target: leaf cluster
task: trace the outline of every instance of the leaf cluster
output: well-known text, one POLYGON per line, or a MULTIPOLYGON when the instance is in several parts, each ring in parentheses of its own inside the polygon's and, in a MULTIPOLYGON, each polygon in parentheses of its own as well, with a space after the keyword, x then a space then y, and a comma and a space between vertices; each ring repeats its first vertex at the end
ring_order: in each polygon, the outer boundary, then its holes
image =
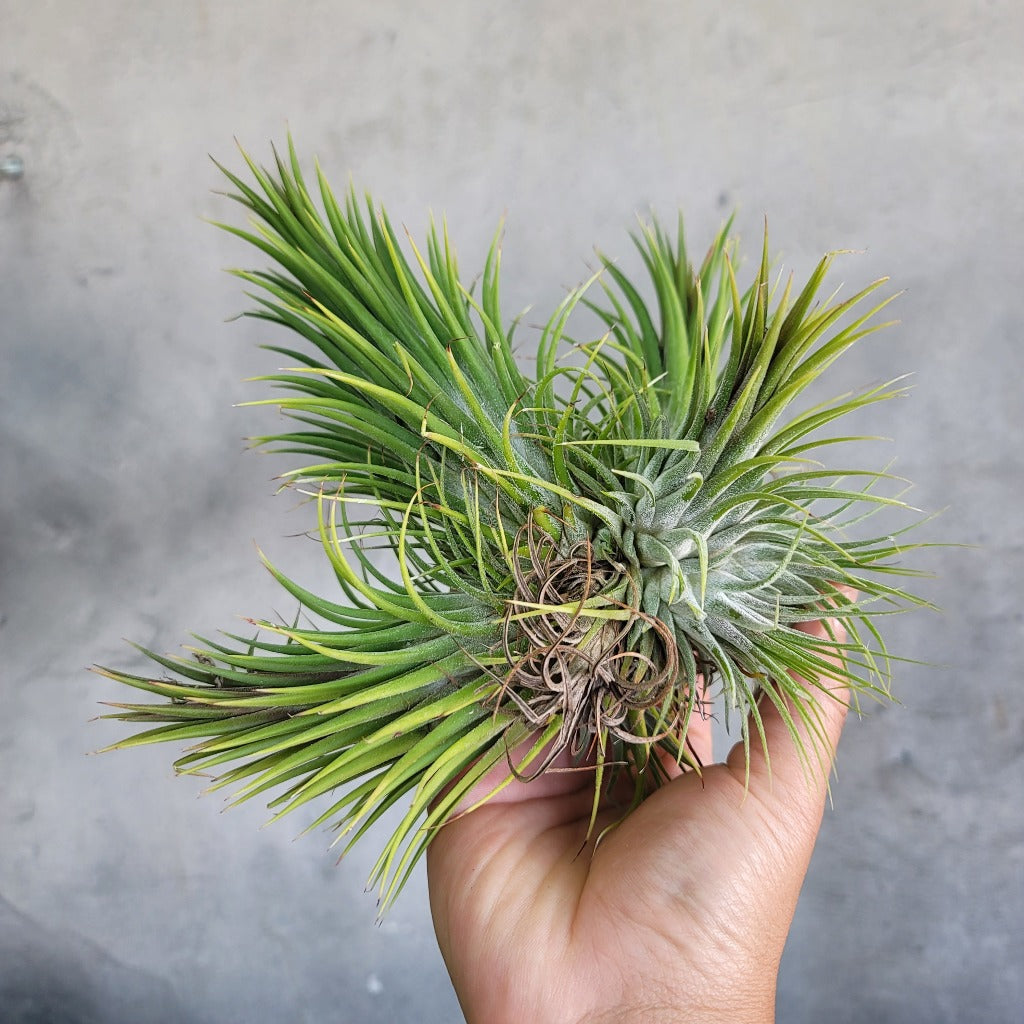
MULTIPOLYGON (((780 709, 798 743, 800 720, 819 738, 813 690, 836 676, 834 638, 817 639, 795 626, 837 615, 849 635, 841 648, 855 697, 886 695, 891 660, 877 625, 879 616, 923 602, 904 588, 902 557, 916 546, 888 533, 873 535, 861 525, 880 509, 907 509, 885 471, 827 467, 819 457, 857 438, 828 431, 843 416, 904 393, 899 380, 792 414, 793 403, 851 346, 880 327, 879 280, 847 299, 820 295, 835 254, 825 256, 802 287, 773 276, 766 238, 753 282, 740 288, 728 223, 695 266, 679 229, 643 224, 634 238, 647 277, 639 284, 603 255, 596 275, 568 295, 542 329, 530 373, 521 365, 500 301, 501 233, 490 247, 477 288, 464 285, 446 227, 431 225, 423 250, 396 231, 382 208, 350 191, 339 201, 318 166, 310 188, 291 142, 268 170, 246 156, 248 179, 222 168, 249 226, 221 225, 264 254, 272 269, 238 271, 256 305, 251 315, 285 329, 293 344, 272 346, 291 367, 259 379, 280 393, 262 400, 286 414, 287 429, 258 439, 263 446, 302 458, 286 479, 316 500, 320 540, 339 587, 332 599, 312 593, 268 565, 310 624, 259 621, 255 635, 202 639, 190 658, 145 653, 167 672, 158 678, 104 668, 98 671, 159 701, 116 703, 113 717, 150 726, 116 747, 166 741, 190 744, 175 766, 183 773, 213 775, 212 789, 233 787, 235 803, 270 793, 275 819, 315 800, 325 803, 309 827, 331 822, 345 849, 400 800, 407 808, 373 869, 385 905, 395 898, 430 839, 484 774, 506 759, 509 779, 537 774, 564 748, 596 766, 595 808, 607 763, 632 773, 639 796, 659 781, 653 744, 699 770, 686 746, 687 727, 709 693, 720 692, 726 714, 738 714, 745 742, 763 742, 756 703, 762 694, 780 709), (605 327, 600 337, 580 341, 568 335, 570 316, 584 305, 605 327), (532 736, 529 752, 514 763, 509 752, 532 736)), ((808 764, 823 752, 800 746, 808 764)))

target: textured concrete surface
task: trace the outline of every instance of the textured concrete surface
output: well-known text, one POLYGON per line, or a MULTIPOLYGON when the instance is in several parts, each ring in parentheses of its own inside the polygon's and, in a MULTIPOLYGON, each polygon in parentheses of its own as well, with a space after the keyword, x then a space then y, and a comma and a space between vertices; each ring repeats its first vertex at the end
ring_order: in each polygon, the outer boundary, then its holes
POLYGON ((218 270, 251 257, 201 219, 230 217, 206 153, 235 164, 232 135, 260 154, 290 126, 304 152, 316 152, 335 181, 369 186, 416 232, 430 209, 447 211, 465 269, 477 266, 498 216, 507 211, 507 308, 534 303, 539 318, 582 276, 593 244, 629 259, 625 233, 636 211, 685 209, 692 239, 706 240, 729 208, 751 246, 767 213, 774 246, 799 273, 827 248, 866 249, 839 269, 849 286, 891 272, 903 325, 869 342, 835 369, 832 392, 915 371, 913 399, 881 410, 869 429, 896 438, 897 470, 917 481, 916 503, 947 510, 933 532, 980 546, 934 554, 927 593, 947 610, 890 622, 894 648, 939 667, 902 666, 894 683, 901 701, 848 726, 833 799, 784 961, 779 992, 780 1022, 1019 1022, 1024 1001, 1024 720, 1019 689, 1022 608, 1021 267, 1024 263, 1024 79, 1019 55, 1024 9, 1011 2, 596 3, 207 2, 71 4, 0 0, 0 154, 23 158, 23 178, 0 181, 0 1019, 12 1022, 439 1022, 460 1019, 431 931, 421 875, 381 927, 362 888, 374 843, 337 868, 319 835, 291 843, 300 823, 259 831, 260 807, 230 812, 170 772, 171 749, 86 757, 121 733, 109 723, 86 724, 115 689, 83 671, 92 661, 141 666, 121 637, 172 651, 191 631, 233 626, 237 615, 272 615, 280 596, 257 564, 252 540, 305 583, 327 585, 314 545, 292 537, 308 527, 308 512, 273 494, 274 462, 243 450, 242 436, 266 429, 266 413, 231 406, 258 393, 242 379, 270 366, 257 324, 222 322, 245 306, 238 285, 218 270))

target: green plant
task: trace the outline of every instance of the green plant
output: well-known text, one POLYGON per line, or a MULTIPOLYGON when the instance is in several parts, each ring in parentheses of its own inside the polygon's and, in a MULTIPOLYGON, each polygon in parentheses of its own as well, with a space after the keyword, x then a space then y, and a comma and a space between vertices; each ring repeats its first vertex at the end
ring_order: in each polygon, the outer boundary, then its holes
MULTIPOLYGON (((897 381, 782 418, 797 397, 852 345, 878 327, 877 281, 845 301, 818 297, 834 254, 824 257, 802 289, 770 277, 767 242, 753 283, 740 290, 727 228, 693 268, 679 232, 646 224, 635 238, 657 305, 649 309, 640 286, 604 256, 598 274, 567 297, 542 330, 532 376, 517 363, 499 300, 500 246, 491 246, 477 292, 463 286, 446 230, 430 229, 425 250, 403 246, 384 212, 350 194, 340 204, 317 169, 317 206, 291 147, 268 172, 246 157, 253 184, 224 170, 254 225, 226 228, 269 256, 276 270, 236 272, 256 290, 256 316, 288 328, 303 345, 276 348, 295 368, 264 378, 285 394, 265 401, 288 413, 295 428, 259 441, 305 458, 287 477, 315 497, 323 549, 338 579, 339 601, 316 595, 267 566, 316 624, 259 622, 256 636, 205 640, 192 658, 146 654, 173 675, 156 678, 103 668, 100 673, 163 699, 158 703, 116 703, 113 717, 155 726, 115 746, 170 741, 193 744, 175 764, 182 773, 218 774, 212 788, 237 786, 236 803, 275 789, 275 818, 331 793, 311 827, 332 822, 349 845, 400 799, 409 805, 373 870, 385 904, 395 897, 432 836, 483 774, 507 759, 508 778, 537 776, 562 752, 593 766, 596 800, 612 774, 629 773, 638 799, 665 779, 654 745, 698 771, 686 741, 688 724, 713 697, 739 722, 745 744, 759 743, 757 697, 774 702, 796 732, 799 718, 818 736, 810 689, 836 677, 833 643, 794 629, 796 623, 837 617, 849 635, 841 650, 854 697, 887 695, 890 658, 875 623, 879 616, 922 601, 898 585, 916 572, 896 562, 911 546, 891 534, 864 536, 860 526, 878 509, 906 509, 881 471, 827 468, 811 457, 857 438, 820 433, 847 414, 903 393, 897 381), (566 334, 570 314, 581 304, 597 314, 606 331, 594 340, 573 341, 566 334), (379 548, 393 555, 393 570, 381 568, 379 548)), ((800 746, 809 767, 821 753, 814 742, 800 746)))

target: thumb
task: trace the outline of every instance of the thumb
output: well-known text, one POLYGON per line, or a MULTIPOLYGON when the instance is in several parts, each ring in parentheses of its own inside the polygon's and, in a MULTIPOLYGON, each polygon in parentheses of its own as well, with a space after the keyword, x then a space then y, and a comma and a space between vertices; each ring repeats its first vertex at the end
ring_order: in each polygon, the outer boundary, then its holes
MULTIPOLYGON (((730 752, 726 763, 733 772, 742 772, 752 793, 768 803, 784 802, 789 812, 803 808, 816 829, 821 817, 836 750, 849 708, 850 693, 840 646, 846 640, 846 630, 838 619, 832 618, 799 625, 798 630, 825 642, 818 656, 826 666, 813 679, 790 673, 802 692, 796 699, 779 687, 762 694, 748 721, 749 737, 749 758, 743 743, 737 743, 730 752)), ((857 592, 842 586, 843 596, 852 602, 857 592)))

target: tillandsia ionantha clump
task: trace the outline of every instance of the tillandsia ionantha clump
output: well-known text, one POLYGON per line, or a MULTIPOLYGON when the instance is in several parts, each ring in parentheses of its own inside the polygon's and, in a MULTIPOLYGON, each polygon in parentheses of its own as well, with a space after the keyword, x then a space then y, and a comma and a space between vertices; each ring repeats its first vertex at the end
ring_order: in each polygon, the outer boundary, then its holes
POLYGON ((848 348, 878 327, 877 281, 846 300, 818 297, 834 254, 825 256, 802 288, 771 278, 767 247, 751 284, 737 284, 733 242, 724 228, 698 265, 692 265, 682 236, 650 223, 634 237, 650 282, 639 286, 606 257, 592 279, 568 295, 540 333, 533 373, 519 365, 499 302, 500 240, 489 251, 477 289, 464 285, 445 229, 430 228, 424 251, 400 240, 383 210, 350 194, 340 203, 317 167, 314 199, 290 141, 288 155, 264 170, 246 156, 250 181, 224 170, 253 226, 226 228, 263 252, 276 269, 235 272, 255 290, 255 315, 292 331, 296 347, 273 347, 295 367, 266 377, 284 396, 265 400, 288 415, 294 428, 259 441, 304 459, 287 477, 316 499, 320 540, 339 583, 335 598, 315 595, 269 565, 276 580, 302 606, 310 625, 258 621, 256 636, 205 640, 192 657, 149 656, 172 675, 140 676, 105 668, 98 671, 163 701, 114 704, 117 719, 155 725, 116 747, 163 741, 191 743, 176 765, 180 773, 215 774, 213 788, 236 787, 235 802, 274 790, 274 819, 329 794, 312 827, 331 822, 349 845, 403 797, 409 805, 372 871, 385 905, 397 895, 427 843, 484 774, 507 762, 507 779, 531 779, 569 758, 595 772, 595 804, 611 776, 629 773, 638 799, 667 778, 661 756, 700 770, 687 742, 688 725, 714 699, 739 722, 745 744, 760 744, 758 699, 778 707, 810 767, 818 730, 812 691, 842 674, 857 698, 887 694, 890 659, 875 623, 879 616, 922 602, 897 584, 917 572, 896 562, 910 548, 890 533, 865 536, 861 524, 879 509, 905 508, 884 471, 827 468, 816 458, 855 438, 821 432, 848 414, 902 393, 897 381, 791 415, 791 404, 848 348), (589 341, 569 338, 567 321, 581 304, 597 314, 604 332, 589 341), (799 631, 795 624, 836 618, 847 630, 844 644, 799 631), (393 555, 394 571, 380 568, 381 547, 393 555))

